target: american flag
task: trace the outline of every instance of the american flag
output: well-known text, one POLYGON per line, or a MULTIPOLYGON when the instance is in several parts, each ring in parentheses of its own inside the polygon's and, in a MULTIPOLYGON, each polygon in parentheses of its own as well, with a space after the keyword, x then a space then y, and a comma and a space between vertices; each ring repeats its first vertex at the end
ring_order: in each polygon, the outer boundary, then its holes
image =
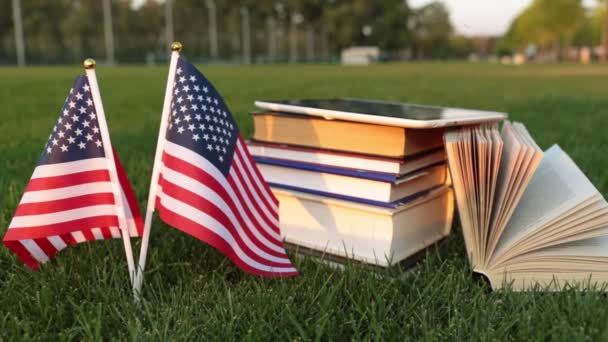
MULTIPOLYGON (((87 76, 82 75, 77 78, 67 98, 14 215, 3 241, 4 245, 12 251, 30 268, 35 269, 69 245, 87 241, 121 237, 121 233, 110 175, 104 149, 113 147, 103 145, 98 121, 87 76)), ((126 222, 131 236, 141 236, 143 225, 138 206, 132 188, 115 152, 115 160, 125 211, 126 222)))
POLYGON ((177 64, 169 117, 164 145, 156 204, 161 220, 211 245, 229 257, 240 269, 253 274, 267 276, 292 276, 298 274, 286 254, 280 235, 278 211, 279 204, 262 177, 250 155, 229 110, 220 95, 208 80, 190 63, 179 56, 177 64))

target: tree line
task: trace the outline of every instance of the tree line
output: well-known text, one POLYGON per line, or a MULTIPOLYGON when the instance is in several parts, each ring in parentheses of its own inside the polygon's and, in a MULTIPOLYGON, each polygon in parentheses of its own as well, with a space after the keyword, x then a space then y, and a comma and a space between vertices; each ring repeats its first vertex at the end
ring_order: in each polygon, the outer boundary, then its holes
POLYGON ((439 0, 418 8, 412 8, 406 0, 192 0, 145 0, 134 7, 131 0, 0 0, 0 36, 0 64, 15 64, 18 50, 13 9, 16 3, 20 4, 24 46, 23 51, 28 63, 77 63, 87 56, 94 56, 100 60, 116 60, 120 63, 156 63, 166 59, 169 36, 182 41, 190 58, 200 61, 243 62, 317 62, 338 61, 340 50, 352 46, 371 45, 380 47, 384 60, 464 58, 481 50, 482 55, 511 55, 517 52, 529 51, 531 47, 558 60, 570 47, 597 46, 602 44, 608 52, 608 23, 606 19, 608 0, 598 0, 595 8, 584 8, 581 0, 534 0, 514 21, 504 36, 488 40, 461 36, 454 32, 447 9, 439 0), (111 21, 112 50, 108 48, 103 3, 108 4, 111 21), (171 25, 171 35, 167 30, 171 25))
MULTIPOLYGON (((243 61, 245 51, 252 62, 325 61, 336 59, 341 49, 351 46, 372 45, 380 47, 385 59, 463 57, 469 52, 470 46, 458 40, 453 44, 453 30, 447 9, 441 2, 433 2, 420 8, 412 9, 405 0, 366 1, 362 0, 208 0, 173 0, 172 5, 172 36, 184 43, 189 56, 200 60, 243 61), (210 40, 210 4, 214 7, 217 29, 216 54, 210 40)), ((10 9, 16 1, 20 1, 23 26, 24 48, 28 63, 70 63, 79 61, 86 56, 96 56, 101 60, 108 57, 104 40, 104 16, 101 0, 0 0, 0 8, 10 9)), ((111 0, 112 33, 116 60, 122 63, 139 63, 166 58, 167 44, 167 1, 147 0, 135 8, 129 0, 111 0)), ((15 27, 12 10, 0 11, 0 63, 15 63, 15 27)))
POLYGON ((514 20, 499 45, 498 54, 511 54, 516 51, 526 51, 531 47, 547 54, 555 61, 561 60, 569 48, 593 47, 602 46, 604 53, 597 56, 605 61, 608 50, 608 22, 606 13, 608 12, 608 0, 596 0, 596 6, 589 8, 585 8, 581 0, 535 0, 514 20))

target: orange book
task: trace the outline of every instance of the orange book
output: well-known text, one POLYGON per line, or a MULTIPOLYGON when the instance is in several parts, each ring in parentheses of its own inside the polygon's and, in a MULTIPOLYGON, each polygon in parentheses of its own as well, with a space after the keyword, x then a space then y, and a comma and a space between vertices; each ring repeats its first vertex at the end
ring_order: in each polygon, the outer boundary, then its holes
POLYGON ((275 112, 260 112, 253 113, 254 121, 254 140, 300 146, 397 158, 401 158, 434 149, 443 145, 443 135, 444 129, 408 129, 400 127, 336 120, 330 120, 302 115, 294 115, 275 112))

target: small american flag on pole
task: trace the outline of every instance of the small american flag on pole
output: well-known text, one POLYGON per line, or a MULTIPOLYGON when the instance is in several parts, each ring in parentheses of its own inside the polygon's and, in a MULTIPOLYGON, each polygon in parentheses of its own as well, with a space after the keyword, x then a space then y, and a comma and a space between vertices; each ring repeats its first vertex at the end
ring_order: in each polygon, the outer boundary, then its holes
MULTIPOLYGON (((168 80, 173 79, 169 110, 165 124, 166 133, 162 148, 162 156, 156 191, 155 207, 163 221, 211 245, 223 253, 242 270, 256 275, 269 276, 292 276, 297 274, 286 253, 280 235, 278 211, 279 203, 262 177, 250 155, 228 108, 215 88, 194 66, 181 57, 177 57, 174 74, 168 80)), ((141 249, 147 246, 146 233, 141 249)), ((140 269, 144 267, 140 260, 140 269)))
POLYGON ((121 229, 118 210, 123 210, 117 204, 116 197, 120 196, 125 206, 123 218, 131 236, 140 236, 143 228, 140 212, 128 179, 118 159, 111 146, 104 146, 102 130, 107 130, 105 118, 96 111, 91 84, 87 76, 83 75, 77 78, 67 98, 36 167, 3 240, 4 245, 12 251, 30 268, 35 269, 69 245, 92 240, 98 240, 121 237, 121 229), (119 195, 113 190, 109 161, 106 153, 112 153, 120 189, 119 195))

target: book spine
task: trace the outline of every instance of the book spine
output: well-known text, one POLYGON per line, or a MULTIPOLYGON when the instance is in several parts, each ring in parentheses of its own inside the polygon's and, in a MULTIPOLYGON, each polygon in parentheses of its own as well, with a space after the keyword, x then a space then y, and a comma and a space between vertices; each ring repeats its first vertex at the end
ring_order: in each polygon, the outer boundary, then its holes
POLYGON ((270 182, 267 183, 274 188, 289 190, 294 191, 332 198, 353 202, 358 203, 393 209, 406 204, 429 193, 434 190, 441 187, 440 185, 397 200, 392 202, 387 202, 377 201, 356 197, 343 195, 327 192, 314 190, 298 187, 270 182))
POLYGON ((305 170, 317 172, 328 173, 377 181, 391 183, 397 182, 397 175, 386 173, 375 172, 353 169, 328 166, 301 162, 290 161, 272 158, 254 156, 254 160, 258 163, 271 165, 305 170))

